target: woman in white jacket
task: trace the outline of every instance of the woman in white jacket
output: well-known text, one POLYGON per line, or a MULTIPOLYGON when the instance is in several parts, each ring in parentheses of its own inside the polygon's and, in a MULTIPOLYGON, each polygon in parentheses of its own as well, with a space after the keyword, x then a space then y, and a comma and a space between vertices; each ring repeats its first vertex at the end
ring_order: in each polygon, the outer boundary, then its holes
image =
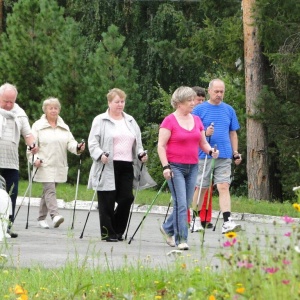
MULTIPOLYGON (((88 142, 89 151, 93 161, 90 173, 88 187, 97 190, 101 237, 104 240, 108 242, 115 242, 124 240, 122 236, 125 231, 129 216, 131 205, 134 199, 132 190, 134 182, 134 167, 147 161, 148 157, 142 146, 141 135, 140 129, 134 118, 124 112, 126 96, 125 92, 114 87, 107 95, 108 105, 108 110, 94 118, 90 132, 88 142)), ((155 183, 147 172, 145 168, 141 168, 142 170, 139 189, 154 186, 155 183), (143 187, 140 183, 143 182, 143 187)))
POLYGON ((78 144, 70 131, 69 126, 65 124, 63 120, 59 115, 61 108, 61 104, 57 98, 48 98, 43 103, 42 109, 44 113, 39 120, 34 123, 32 127, 32 132, 39 147, 39 151, 34 157, 29 153, 27 155, 29 162, 34 162, 33 174, 35 174, 34 181, 43 183, 43 192, 40 204, 38 222, 40 227, 48 229, 49 226, 46 220, 47 214, 49 213, 53 223, 54 228, 57 228, 64 220, 63 216, 59 215, 56 196, 56 187, 58 183, 66 182, 68 173, 67 152, 68 151, 77 155, 83 152, 85 148, 85 144, 83 143, 78 144))

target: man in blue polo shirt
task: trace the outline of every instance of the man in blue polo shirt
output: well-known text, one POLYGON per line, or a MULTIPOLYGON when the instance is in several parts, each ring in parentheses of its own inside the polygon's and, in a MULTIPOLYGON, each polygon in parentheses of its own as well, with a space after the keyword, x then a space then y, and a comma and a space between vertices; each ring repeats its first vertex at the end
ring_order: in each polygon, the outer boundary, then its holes
MULTIPOLYGON (((223 102, 225 91, 225 83, 219 79, 213 79, 209 84, 208 90, 209 100, 200 105, 196 106, 193 111, 193 114, 199 116, 204 125, 205 129, 213 123, 214 125, 214 133, 211 137, 210 144, 212 147, 216 146, 220 153, 218 159, 215 160, 215 164, 213 172, 213 181, 215 186, 216 184, 219 194, 219 198, 220 208, 223 214, 224 222, 222 226, 222 233, 241 230, 241 225, 235 223, 231 218, 231 201, 229 189, 231 180, 231 164, 233 159, 236 165, 240 164, 242 159, 238 151, 238 140, 237 131, 240 127, 235 111, 231 106, 223 102)), ((212 159, 209 155, 205 161, 206 154, 199 150, 199 162, 197 184, 198 188, 200 186, 201 178, 203 174, 204 164, 206 160, 205 170, 203 178, 202 188, 200 194, 199 208, 201 208, 203 203, 204 195, 208 188, 210 183, 210 178, 212 170, 212 159)))

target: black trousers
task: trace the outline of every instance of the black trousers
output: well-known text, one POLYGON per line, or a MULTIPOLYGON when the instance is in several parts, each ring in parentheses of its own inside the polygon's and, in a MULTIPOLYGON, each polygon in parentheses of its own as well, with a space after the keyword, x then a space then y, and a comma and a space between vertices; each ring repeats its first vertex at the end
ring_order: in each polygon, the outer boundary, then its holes
POLYGON ((112 191, 97 191, 100 223, 100 231, 102 239, 111 238, 117 238, 123 235, 126 229, 127 224, 130 212, 131 205, 134 199, 133 192, 133 167, 132 162, 118 161, 114 161, 115 187, 116 189, 112 191), (115 202, 117 206, 115 209, 115 202))

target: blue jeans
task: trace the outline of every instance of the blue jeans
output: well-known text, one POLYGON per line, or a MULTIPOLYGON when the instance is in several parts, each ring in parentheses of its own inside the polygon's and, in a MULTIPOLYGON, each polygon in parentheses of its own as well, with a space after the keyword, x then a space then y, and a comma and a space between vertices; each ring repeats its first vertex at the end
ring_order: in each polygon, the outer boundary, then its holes
POLYGON ((167 222, 163 224, 163 228, 167 234, 171 236, 175 235, 175 241, 176 245, 187 242, 188 234, 187 211, 191 204, 194 192, 198 169, 198 164, 186 164, 170 163, 173 174, 173 178, 167 181, 172 195, 173 203, 173 210, 172 214, 168 217, 167 222))

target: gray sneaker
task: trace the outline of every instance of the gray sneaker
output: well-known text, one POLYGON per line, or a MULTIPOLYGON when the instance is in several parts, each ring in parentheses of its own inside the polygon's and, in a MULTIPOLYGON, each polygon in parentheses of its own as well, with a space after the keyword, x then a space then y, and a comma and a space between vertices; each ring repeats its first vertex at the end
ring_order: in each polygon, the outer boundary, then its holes
POLYGON ((43 228, 44 229, 49 229, 49 226, 46 220, 39 220, 38 223, 39 227, 43 228))
POLYGON ((165 239, 167 244, 172 247, 175 247, 175 240, 174 242, 173 236, 168 235, 163 228, 162 224, 160 227, 160 230, 163 235, 165 239))
POLYGON ((229 221, 225 222, 224 223, 222 226, 222 234, 224 234, 228 232, 237 232, 241 230, 241 226, 240 224, 236 224, 232 219, 233 218, 229 217, 229 221))
POLYGON ((189 247, 187 243, 181 243, 178 245, 178 249, 181 250, 189 250, 189 247))
POLYGON ((56 228, 60 226, 60 224, 64 222, 64 217, 60 215, 58 215, 54 217, 53 220, 53 224, 54 228, 56 228))

